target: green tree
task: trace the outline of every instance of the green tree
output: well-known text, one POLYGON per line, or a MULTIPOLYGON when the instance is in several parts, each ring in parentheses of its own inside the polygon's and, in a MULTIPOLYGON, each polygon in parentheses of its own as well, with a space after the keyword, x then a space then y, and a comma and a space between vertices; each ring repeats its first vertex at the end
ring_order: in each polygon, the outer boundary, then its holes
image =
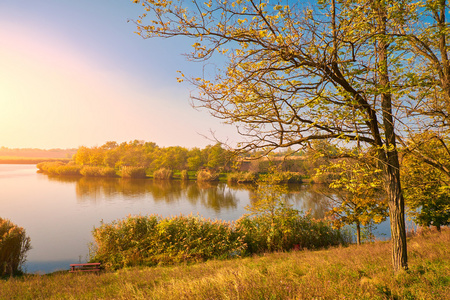
POLYGON ((400 181, 400 169, 397 147, 398 141, 405 128, 413 105, 405 105, 405 94, 408 90, 403 75, 411 75, 407 68, 411 56, 405 53, 406 31, 420 30, 416 25, 428 17, 420 10, 427 1, 369 1, 355 0, 345 1, 325 0, 312 7, 300 4, 286 5, 282 2, 271 4, 267 1, 240 0, 232 1, 215 0, 186 3, 182 1, 149 0, 133 1, 142 4, 146 12, 136 21, 138 32, 143 38, 184 36, 195 39, 193 50, 188 56, 192 60, 207 60, 217 53, 226 57, 225 69, 217 71, 215 78, 203 77, 186 78, 183 73, 180 80, 186 79, 196 86, 199 92, 192 97, 197 106, 206 108, 215 116, 235 125, 246 138, 240 149, 245 150, 260 148, 270 152, 277 148, 295 146, 312 140, 327 139, 365 143, 376 149, 379 167, 383 172, 388 201, 393 245, 392 258, 394 270, 408 269, 403 197, 400 181))
POLYGON ((414 143, 415 149, 408 148, 402 162, 403 167, 402 180, 404 186, 406 202, 415 223, 425 226, 436 226, 438 230, 445 225, 450 225, 450 176, 448 172, 450 168, 450 153, 447 147, 448 141, 439 138, 431 134, 415 137, 422 142, 414 143))

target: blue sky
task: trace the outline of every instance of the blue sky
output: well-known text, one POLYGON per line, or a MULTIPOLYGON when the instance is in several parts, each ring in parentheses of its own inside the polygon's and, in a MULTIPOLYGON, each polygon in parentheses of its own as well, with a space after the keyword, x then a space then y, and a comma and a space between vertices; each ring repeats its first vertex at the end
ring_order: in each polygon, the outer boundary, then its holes
POLYGON ((144 40, 134 33, 135 25, 127 20, 136 19, 142 11, 142 7, 129 1, 85 0, 68 1, 58 0, 2 0, 0 4, 0 146, 12 148, 66 148, 101 145, 107 141, 123 142, 136 139, 154 142, 161 146, 203 147, 214 142, 202 136, 210 136, 210 129, 222 140, 234 143, 239 139, 233 127, 224 125, 205 111, 198 111, 189 106, 189 94, 195 88, 186 83, 177 83, 177 69, 189 75, 199 74, 202 68, 201 64, 187 61, 182 54, 189 51, 192 41, 180 39, 154 39, 144 40))

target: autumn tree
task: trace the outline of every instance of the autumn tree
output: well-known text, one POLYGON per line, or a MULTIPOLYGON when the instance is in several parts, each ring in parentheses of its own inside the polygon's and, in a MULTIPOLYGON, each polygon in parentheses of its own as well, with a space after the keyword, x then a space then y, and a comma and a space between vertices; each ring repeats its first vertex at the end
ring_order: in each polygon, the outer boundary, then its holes
MULTIPOLYGON (((271 151, 277 148, 295 146, 312 140, 325 139, 348 141, 372 147, 377 151, 378 167, 382 170, 389 207, 392 243, 392 261, 394 270, 408 269, 404 209, 397 144, 414 120, 409 121, 414 104, 421 99, 407 96, 414 81, 407 79, 413 76, 407 67, 416 66, 421 57, 411 55, 411 43, 421 49, 426 49, 419 40, 416 44, 414 35, 425 36, 424 28, 418 26, 426 17, 427 5, 434 9, 433 3, 443 1, 375 0, 371 1, 351 0, 346 1, 324 0, 313 6, 300 4, 288 5, 281 1, 271 4, 267 1, 241 0, 232 1, 218 0, 197 1, 133 0, 142 5, 146 11, 136 22, 138 32, 143 38, 183 36, 194 40, 193 51, 187 55, 191 60, 202 61, 210 59, 216 54, 224 56, 226 61, 223 69, 206 70, 203 77, 188 78, 183 73, 179 80, 187 80, 197 87, 198 93, 192 96, 194 105, 207 108, 212 115, 237 126, 244 139, 239 148, 245 150, 260 148, 271 151)), ((436 38, 441 44, 447 25, 439 20, 436 38)), ((424 117, 428 115, 417 112, 424 117)))
POLYGON ((450 175, 448 171, 450 170, 450 152, 447 146, 449 139, 442 139, 430 132, 413 138, 421 141, 414 144, 416 148, 409 148, 405 149, 402 161, 402 182, 404 186, 405 196, 407 205, 410 210, 409 215, 413 218, 415 223, 424 226, 435 226, 439 231, 441 226, 450 225, 450 175))
POLYGON ((341 159, 332 163, 327 165, 323 165, 318 169, 318 173, 326 172, 333 175, 329 186, 332 190, 328 197, 331 208, 326 214, 332 218, 334 228, 340 228, 345 225, 356 225, 356 230, 357 244, 361 245, 361 226, 367 226, 371 224, 378 224, 385 220, 387 216, 387 200, 382 190, 383 182, 380 170, 370 161, 370 156, 366 154, 361 156, 359 160, 347 159, 341 159))

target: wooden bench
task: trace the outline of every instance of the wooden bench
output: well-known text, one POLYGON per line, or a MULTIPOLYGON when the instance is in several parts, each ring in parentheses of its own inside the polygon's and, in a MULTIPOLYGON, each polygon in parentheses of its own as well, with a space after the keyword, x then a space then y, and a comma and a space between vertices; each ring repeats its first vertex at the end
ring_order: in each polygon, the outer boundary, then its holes
POLYGON ((70 268, 69 272, 83 272, 96 271, 100 271, 101 269, 100 270, 101 263, 87 263, 81 264, 70 264, 70 268))

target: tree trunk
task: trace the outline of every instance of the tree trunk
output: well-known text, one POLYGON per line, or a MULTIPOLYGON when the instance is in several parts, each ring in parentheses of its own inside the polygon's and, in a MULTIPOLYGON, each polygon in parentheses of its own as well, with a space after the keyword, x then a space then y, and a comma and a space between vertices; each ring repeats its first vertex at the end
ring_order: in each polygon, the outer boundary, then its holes
POLYGON ((391 232, 392 250, 392 262, 394 271, 404 270, 408 270, 407 255, 406 230, 405 226, 404 207, 404 200, 401 191, 399 176, 394 173, 400 173, 395 171, 386 175, 390 177, 388 185, 388 196, 389 212, 391 232))
POLYGON ((407 257, 406 230, 404 212, 404 201, 401 188, 400 179, 400 167, 397 148, 396 147, 396 138, 393 114, 392 113, 392 98, 389 74, 388 49, 388 43, 386 39, 386 8, 381 1, 376 8, 378 17, 378 29, 381 38, 377 41, 376 50, 378 61, 379 84, 381 89, 381 100, 383 123, 385 139, 384 149, 379 149, 380 158, 382 158, 384 172, 386 183, 386 189, 388 200, 391 232, 392 250, 392 261, 394 272, 404 269, 408 270, 407 257))
POLYGON ((357 245, 361 245, 361 232, 360 223, 358 222, 356 223, 357 237, 357 245))

